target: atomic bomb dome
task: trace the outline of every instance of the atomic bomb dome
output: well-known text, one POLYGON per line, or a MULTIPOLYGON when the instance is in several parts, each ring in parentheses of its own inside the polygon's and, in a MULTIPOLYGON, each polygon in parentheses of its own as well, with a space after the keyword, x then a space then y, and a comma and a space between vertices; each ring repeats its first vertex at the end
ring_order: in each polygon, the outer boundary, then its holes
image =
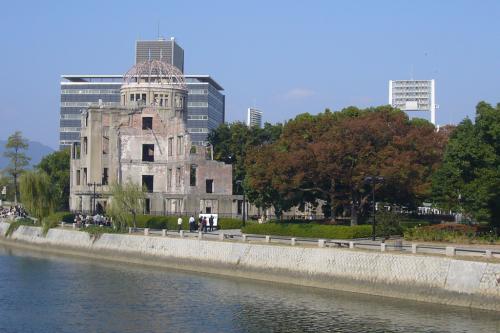
POLYGON ((124 76, 124 85, 149 84, 169 85, 178 89, 186 90, 186 85, 183 73, 176 67, 160 60, 148 60, 137 64, 130 68, 124 76))

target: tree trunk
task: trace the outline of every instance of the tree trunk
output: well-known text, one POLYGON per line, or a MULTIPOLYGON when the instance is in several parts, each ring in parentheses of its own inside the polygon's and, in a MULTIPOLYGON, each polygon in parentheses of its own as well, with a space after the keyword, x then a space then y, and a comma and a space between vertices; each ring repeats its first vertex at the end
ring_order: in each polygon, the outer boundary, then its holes
POLYGON ((355 202, 353 200, 353 202, 351 205, 351 226, 359 225, 358 224, 358 208, 355 202))
POLYGON ((136 213, 134 210, 133 215, 133 224, 135 230, 136 228, 136 213))
POLYGON ((14 196, 15 194, 14 201, 15 205, 17 205, 18 195, 18 191, 17 178, 17 174, 14 174, 14 185, 15 189, 14 189, 15 191, 14 196))

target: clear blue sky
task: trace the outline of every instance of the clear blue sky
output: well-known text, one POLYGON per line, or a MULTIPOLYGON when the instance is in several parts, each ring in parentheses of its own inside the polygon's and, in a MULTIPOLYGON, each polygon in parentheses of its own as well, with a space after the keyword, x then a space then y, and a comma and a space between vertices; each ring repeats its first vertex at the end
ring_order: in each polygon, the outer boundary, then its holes
POLYGON ((0 91, 0 140, 19 128, 29 138, 57 148, 58 142, 60 74, 122 74, 134 63, 135 39, 156 39, 158 22, 163 37, 175 36, 185 51, 185 72, 191 74, 210 74, 225 88, 227 121, 243 120, 247 107, 255 105, 263 110, 265 121, 282 121, 303 112, 318 113, 328 107, 335 110, 351 105, 362 107, 387 104, 388 80, 410 78, 412 69, 416 79, 436 79, 437 102, 440 106, 437 115, 438 124, 457 123, 466 116, 473 117, 475 104, 482 99, 495 104, 500 101, 500 1, 380 1, 176 1, 5 1, 2 5, 0 64, 1 68, 0 91))

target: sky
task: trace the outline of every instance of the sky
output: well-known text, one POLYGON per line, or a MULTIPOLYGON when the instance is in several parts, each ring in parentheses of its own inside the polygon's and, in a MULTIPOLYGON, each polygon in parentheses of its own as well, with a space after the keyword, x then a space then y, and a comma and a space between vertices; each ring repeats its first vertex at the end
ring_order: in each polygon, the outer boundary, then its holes
POLYGON ((59 132, 60 76, 64 74, 123 74, 133 65, 136 39, 156 39, 158 32, 165 38, 174 36, 185 52, 185 74, 209 74, 223 87, 226 98, 226 121, 244 121, 247 107, 256 106, 264 112, 264 122, 282 122, 304 112, 316 114, 327 108, 338 110, 351 105, 364 107, 388 104, 388 81, 392 79, 436 79, 437 124, 459 123, 465 117, 474 118, 475 106, 481 99, 493 104, 500 102, 500 29, 497 22, 500 15, 500 1, 421 0, 417 1, 396 0, 296 1, 166 1, 5 1, 0 22, 0 67, 0 139, 4 139, 18 129, 27 137, 57 149, 59 132))

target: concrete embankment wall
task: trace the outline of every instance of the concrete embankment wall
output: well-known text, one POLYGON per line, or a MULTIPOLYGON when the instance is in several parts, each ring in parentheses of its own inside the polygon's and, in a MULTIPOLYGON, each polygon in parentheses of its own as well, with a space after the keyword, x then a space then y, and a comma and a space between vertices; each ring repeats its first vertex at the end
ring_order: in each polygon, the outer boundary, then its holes
POLYGON ((44 238, 40 228, 21 226, 8 238, 3 236, 10 224, 0 222, 0 242, 47 251, 126 262, 167 267, 270 281, 364 293, 369 294, 500 311, 500 262, 479 262, 438 256, 405 254, 387 252, 383 253, 331 248, 313 248, 244 243, 240 242, 116 234, 103 234, 95 240, 86 233, 72 230, 51 229, 44 238))

